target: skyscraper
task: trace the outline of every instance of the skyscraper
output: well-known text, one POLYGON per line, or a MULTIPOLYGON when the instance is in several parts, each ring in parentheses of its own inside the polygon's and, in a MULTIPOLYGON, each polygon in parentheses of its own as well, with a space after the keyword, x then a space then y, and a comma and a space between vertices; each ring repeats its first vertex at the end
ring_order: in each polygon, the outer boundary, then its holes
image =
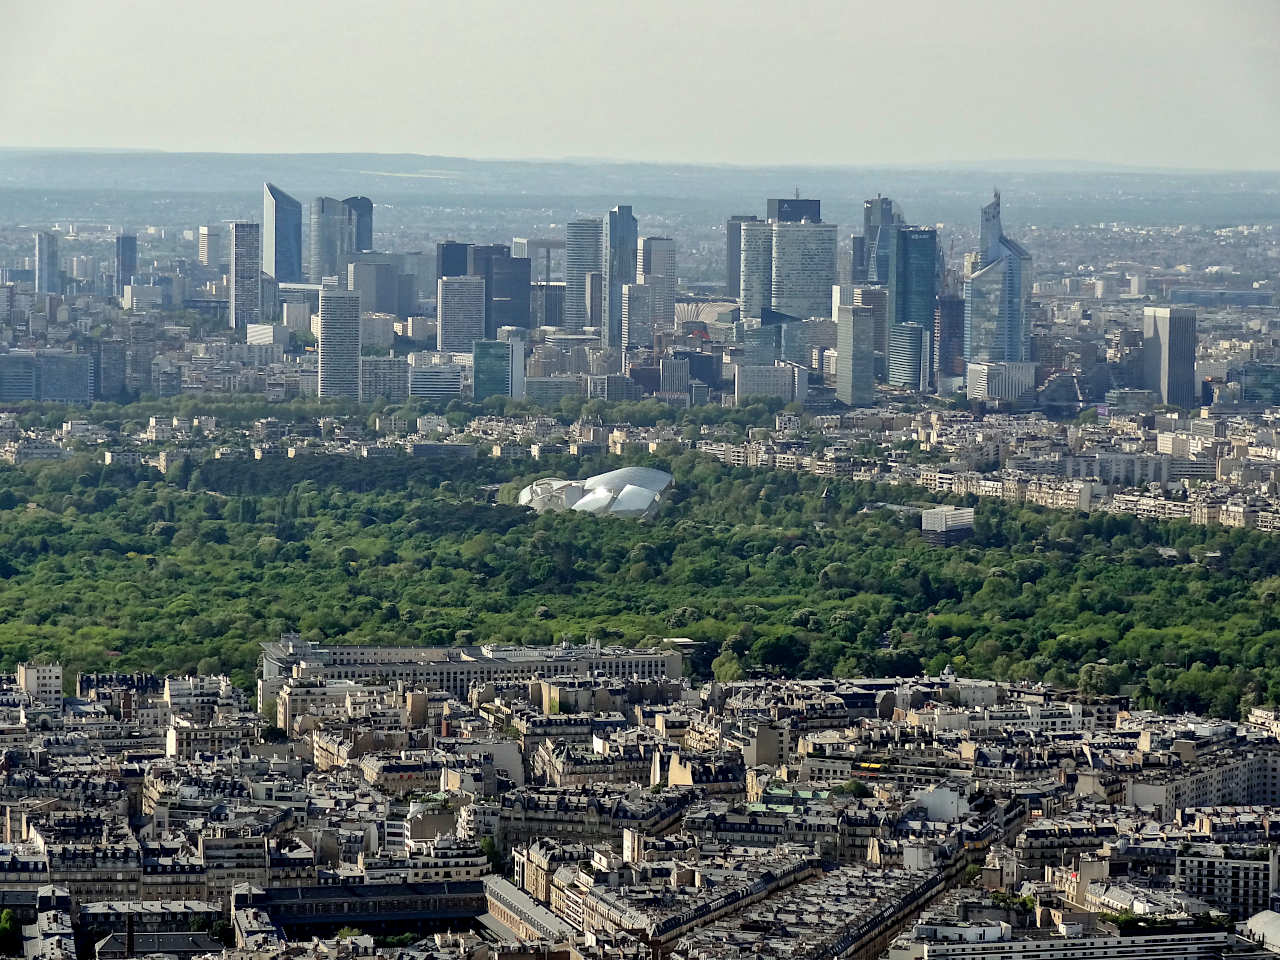
POLYGON ((915 323, 932 330, 936 304, 942 276, 941 255, 935 228, 901 227, 894 234, 890 256, 889 285, 889 324, 915 323))
POLYGON ((623 285, 622 298, 622 325, 620 337, 621 350, 653 347, 655 295, 655 289, 647 284, 632 283, 623 285))
POLYGON ((1190 411, 1199 406, 1196 384, 1195 364, 1197 345, 1197 316, 1194 308, 1178 307, 1146 307, 1144 311, 1143 350, 1145 388, 1159 395, 1162 403, 1190 411))
POLYGON ((766 202, 767 219, 774 222, 800 222, 807 221, 815 223, 821 222, 821 200, 796 198, 770 198, 766 202))
POLYGON ((825 316, 830 308, 831 289, 836 280, 837 225, 806 221, 777 221, 772 223, 772 253, 771 310, 802 320, 816 316, 825 316))
POLYGON ((642 237, 638 246, 638 260, 636 281, 653 288, 653 320, 657 329, 668 330, 675 328, 675 299, 677 272, 675 241, 666 237, 642 237))
POLYGON ((961 377, 964 373, 964 299, 956 294, 944 294, 939 298, 934 325, 934 362, 940 388, 942 379, 961 377))
POLYGON ((58 247, 59 234, 55 231, 40 231, 35 234, 35 288, 37 293, 60 294, 62 291, 58 247))
POLYGON ((220 260, 219 239, 219 234, 215 225, 200 225, 198 233, 197 259, 201 266, 212 268, 216 268, 220 260))
POLYGON ((495 395, 517 398, 523 398, 525 391, 525 358, 524 339, 517 338, 511 341, 477 340, 472 345, 473 387, 473 399, 478 402, 495 395))
POLYGON ((1026 314, 1031 288, 1031 257, 1027 251, 1003 233, 1000 210, 1000 197, 997 191, 993 201, 983 208, 980 234, 979 267, 965 283, 965 359, 969 362, 1024 362, 1027 357, 1028 326, 1026 314))
POLYGON ((530 322, 530 283, 531 265, 528 257, 512 257, 509 245, 503 244, 469 246, 467 275, 482 277, 485 281, 485 338, 495 339, 497 330, 504 326, 528 327, 530 322))
POLYGON ((918 392, 926 392, 929 387, 930 330, 917 324, 895 324, 890 330, 889 343, 888 380, 890 385, 918 392))
POLYGON ((297 283, 302 281, 302 206, 300 202, 268 181, 263 188, 262 270, 279 282, 297 283))
POLYGON ((726 283, 725 294, 733 299, 741 296, 741 260, 742 224, 759 220, 753 215, 733 215, 726 223, 726 283))
POLYGON ((339 200, 327 197, 317 197, 312 201, 310 213, 310 237, 309 278, 312 283, 320 283, 324 277, 344 275, 347 258, 355 251, 356 223, 354 211, 339 200))
POLYGON ((261 226, 257 223, 238 221, 230 224, 231 238, 231 259, 229 279, 229 327, 244 330, 248 325, 261 322, 261 226))
POLYGON ((343 200, 343 205, 350 210, 354 219, 354 239, 356 251, 371 251, 373 247, 372 239, 373 231, 373 203, 369 198, 361 196, 353 196, 343 200))
POLYGON ((888 306, 889 292, 887 287, 856 285, 853 292, 853 303, 857 306, 868 307, 872 312, 871 321, 874 352, 877 356, 875 363, 875 373, 878 380, 887 378, 888 342, 888 306))
POLYGON ((856 301, 856 288, 850 284, 840 284, 832 287, 832 318, 836 325, 836 397, 840 402, 853 407, 873 406, 875 401, 874 324, 873 312, 870 307, 858 305, 856 301))
POLYGON ((465 276, 468 272, 471 260, 470 255, 471 244, 454 241, 442 241, 437 243, 436 253, 437 271, 437 277, 465 276))
POLYGON ((603 273, 597 269, 586 273, 584 289, 584 314, 586 326, 598 329, 603 325, 603 273))
POLYGON ((892 246, 892 236, 897 227, 903 223, 903 216, 900 207, 889 198, 879 196, 864 201, 863 224, 863 260, 853 276, 854 282, 888 282, 889 257, 892 246))
POLYGON ((441 276, 437 282, 437 350, 445 352, 470 352, 475 341, 484 339, 485 317, 485 282, 482 276, 441 276))
POLYGON ((740 289, 738 294, 741 305, 741 315, 745 318, 759 318, 772 304, 773 246, 773 225, 767 222, 754 220, 741 223, 740 289))
POLYGON ((588 273, 601 270, 603 224, 599 218, 584 218, 567 222, 565 230, 566 249, 565 265, 564 329, 571 332, 580 332, 586 324, 586 278, 588 273))
MULTIPOLYGON (((638 227, 630 205, 618 205, 613 208, 604 222, 602 253, 603 293, 604 299, 603 312, 602 339, 604 347, 616 354, 621 349, 622 325, 622 287, 636 278, 638 254, 638 227)), ((621 369, 620 356, 612 361, 613 369, 621 369)))
POLYGON ((127 234, 121 233, 115 237, 115 256, 114 271, 115 293, 117 297, 122 296, 124 286, 132 282, 132 278, 137 270, 137 234, 127 234))
POLYGON ((323 288, 319 296, 318 374, 318 395, 322 397, 337 397, 360 400, 361 322, 361 302, 359 294, 332 288, 323 288))

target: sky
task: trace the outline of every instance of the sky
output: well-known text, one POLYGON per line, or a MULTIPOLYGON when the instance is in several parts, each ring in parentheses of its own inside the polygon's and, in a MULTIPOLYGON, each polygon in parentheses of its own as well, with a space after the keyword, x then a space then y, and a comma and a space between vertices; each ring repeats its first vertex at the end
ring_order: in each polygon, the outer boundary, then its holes
POLYGON ((692 163, 945 166, 1009 161, 1219 169, 1280 170, 1280 0, 446 0, 116 0, 0 0, 0 146, 239 152, 377 152, 488 158, 583 158, 692 163))

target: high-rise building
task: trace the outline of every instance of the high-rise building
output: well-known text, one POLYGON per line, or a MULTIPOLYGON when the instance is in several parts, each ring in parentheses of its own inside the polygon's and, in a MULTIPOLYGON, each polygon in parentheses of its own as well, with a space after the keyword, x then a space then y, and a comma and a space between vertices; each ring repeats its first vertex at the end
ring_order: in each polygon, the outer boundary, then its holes
POLYGON ((115 237, 115 256, 114 271, 115 295, 119 298, 123 293, 124 286, 130 284, 133 276, 137 270, 137 234, 127 234, 121 233, 115 237))
POLYGON ((350 210, 354 219, 354 239, 356 251, 373 251, 373 203, 369 198, 361 196, 353 196, 343 200, 343 205, 350 210))
POLYGON ((318 369, 318 395, 322 397, 337 397, 360 400, 361 344, 361 300, 359 294, 335 288, 322 288, 319 297, 318 369))
POLYGON ((197 258, 200 265, 209 268, 216 268, 220 261, 221 254, 219 241, 220 237, 217 227, 213 225, 201 225, 198 230, 197 258))
POLYGON ((587 274, 601 271, 603 224, 599 218, 584 218, 567 222, 566 226, 564 319, 563 324, 567 332, 580 332, 587 324, 587 274))
POLYGON ((733 215, 726 223, 726 281, 725 294, 733 299, 741 296, 741 270, 742 224, 746 222, 754 222, 759 219, 753 215, 733 215))
POLYGON ((40 231, 35 234, 35 289, 37 293, 61 294, 62 290, 58 249, 59 233, 55 231, 40 231))
POLYGON ((772 309, 773 240, 773 225, 765 221, 743 221, 740 227, 741 249, 739 273, 740 279, 739 297, 742 318, 760 318, 767 309, 772 309))
POLYGON ((1194 308, 1182 307, 1145 307, 1144 312, 1143 344, 1144 386, 1158 396, 1161 403, 1191 410, 1199 406, 1195 367, 1197 344, 1197 316, 1194 308))
POLYGON ((261 226, 257 223, 238 221, 230 224, 231 238, 231 260, 228 286, 229 290, 229 326, 234 329, 246 329, 248 325, 260 323, 262 314, 261 289, 261 226))
POLYGON ((807 222, 817 223, 821 222, 821 200, 796 198, 769 198, 766 203, 767 219, 774 222, 807 222))
POLYGON ((603 288, 603 273, 599 271, 591 271, 586 274, 584 296, 585 320, 587 326, 599 330, 603 324, 603 307, 604 301, 603 288))
POLYGON ((889 292, 886 286, 876 286, 856 285, 853 292, 853 305, 869 308, 872 312, 872 325, 873 349, 876 356, 875 374, 878 379, 887 379, 888 339, 888 308, 889 292))
POLYGON ((888 381, 891 386, 903 388, 916 392, 928 392, 930 376, 929 362, 931 339, 931 330, 918 324, 894 324, 889 333, 888 381))
POLYGON ((563 282, 553 282, 541 281, 531 285, 531 325, 536 328, 545 326, 558 327, 563 326, 565 286, 563 282))
POLYGON ((356 250, 356 213, 341 201, 328 197, 317 197, 312 201, 310 213, 309 262, 309 278, 312 283, 319 283, 326 277, 344 275, 348 257, 356 250))
POLYGON ((671 396, 676 395, 688 396, 691 382, 690 361, 686 358, 664 357, 659 360, 659 369, 660 393, 671 396))
POLYGON ((475 341, 484 339, 485 325, 485 282, 482 276, 441 276, 437 282, 437 350, 447 352, 470 352, 475 341))
POLYGON ((470 254, 471 244, 454 241, 442 241, 437 243, 436 253, 437 271, 437 277, 466 276, 469 271, 471 260, 470 254))
POLYGON ((993 201, 983 208, 977 268, 965 282, 965 359, 969 362, 1024 362, 1028 355, 1028 324, 1026 315, 1031 291, 1031 257, 1023 247, 1004 235, 1001 223, 1000 197, 997 191, 993 201))
POLYGON ((964 299, 956 294, 944 294, 939 298, 934 323, 934 362, 940 388, 942 379, 962 377, 964 373, 964 299))
POLYGON ((653 289, 653 318, 656 329, 665 330, 675 329, 675 301, 677 273, 675 241, 666 237, 644 237, 639 240, 636 282, 644 284, 653 289))
POLYGON ((396 265, 390 259, 368 260, 364 259, 348 263, 346 273, 346 288, 361 295, 363 311, 401 315, 400 280, 401 275, 396 265))
POLYGON ((476 340, 472 347, 473 369, 473 399, 478 402, 495 395, 511 397, 519 399, 525 396, 525 348, 523 338, 516 338, 510 341, 476 340))
POLYGON ((653 346, 654 325, 655 289, 648 284, 623 284, 622 297, 622 326, 620 340, 622 351, 653 346))
POLYGON ((777 221, 772 223, 772 255, 771 306, 773 311, 798 319, 827 315, 830 308, 831 289, 836 280, 837 225, 811 221, 777 221))
POLYGON ((914 323, 932 330, 933 322, 942 275, 942 259, 935 228, 900 227, 895 233, 890 256, 889 285, 889 322, 891 326, 901 323, 914 323))
POLYGON ((531 264, 527 257, 513 257, 509 246, 504 244, 472 245, 468 253, 468 275, 483 277, 485 281, 485 339, 495 339, 497 329, 506 326, 528 327, 530 323, 530 282, 531 264))
POLYGON ((904 222, 900 207, 889 198, 878 196, 864 201, 863 222, 863 255, 861 263, 856 265, 853 275, 854 282, 888 282, 890 253, 896 228, 904 222))
POLYGON ((615 370, 621 369, 620 353, 622 334, 622 287, 636 279, 638 255, 638 227, 630 205, 618 205, 611 210, 603 223, 602 263, 604 304, 603 309, 602 340, 604 348, 618 355, 610 362, 615 370))
POLYGON ((832 318, 836 325, 836 397, 840 402, 853 407, 874 406, 875 398, 874 318, 871 307, 858 305, 856 301, 857 288, 850 284, 839 284, 832 287, 832 318))
POLYGON ((296 283, 303 281, 302 264, 302 206, 300 202, 268 181, 263 188, 262 270, 280 283, 296 283))

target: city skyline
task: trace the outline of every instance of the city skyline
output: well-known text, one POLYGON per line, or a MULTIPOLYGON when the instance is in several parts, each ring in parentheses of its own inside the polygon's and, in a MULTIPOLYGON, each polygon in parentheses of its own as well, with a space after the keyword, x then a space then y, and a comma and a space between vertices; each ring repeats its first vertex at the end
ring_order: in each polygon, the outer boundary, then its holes
POLYGON ((366 150, 472 157, 624 158, 654 162, 880 164, 923 166, 986 163, 1002 158, 1199 169, 1275 169, 1280 141, 1280 81, 1266 39, 1280 31, 1280 6, 1243 0, 1206 9, 1192 2, 1021 6, 998 0, 975 5, 896 9, 864 3, 837 6, 806 0, 779 17, 763 2, 732 9, 715 2, 687 10, 665 1, 644 12, 602 9, 585 18, 583 4, 513 12, 482 1, 430 19, 430 31, 414 29, 425 14, 395 2, 366 12, 353 24, 342 8, 229 4, 207 31, 183 38, 189 56, 223 61, 216 86, 206 71, 181 72, 161 88, 152 83, 145 61, 121 65, 112 54, 112 36, 135 47, 161 49, 172 37, 166 10, 122 20, 92 5, 23 6, 11 12, 0 48, 0 77, 15 85, 38 70, 39 36, 58 35, 70 67, 45 78, 39 105, 12 99, 0 108, 9 146, 320 152, 366 150), (629 130, 624 139, 592 105, 625 99, 630 72, 605 70, 618 37, 658 76, 672 76, 666 95, 673 118, 694 116, 716 102, 729 123, 629 130), (748 52, 766 41, 783 49, 813 48, 804 77, 726 83, 705 37, 718 37, 715 49, 748 52), (823 98, 809 92, 824 88, 834 97, 856 94, 896 120, 872 140, 825 124, 823 98), (280 49, 308 53, 286 74, 228 42, 230 25, 249 17, 280 49), (323 67, 346 55, 369 61, 368 80, 382 92, 371 110, 367 88, 323 67), (949 106, 942 94, 958 76, 983 93, 985 123, 973 123, 971 104, 949 106), (416 65, 425 51, 456 95, 423 99, 416 65), (504 94, 497 64, 522 75, 528 100, 550 108, 527 112, 504 94), (167 115, 163 131, 139 137, 136 125, 117 121, 135 110, 145 88, 148 116, 167 115), (79 96, 94 71, 112 75, 105 110, 79 96), (835 51, 846 38, 858 38, 861 69, 849 73, 835 51), (574 108, 572 76, 597 75, 584 110, 574 108), (269 84, 289 110, 265 115, 258 107, 261 90, 269 84), (359 111, 359 131, 336 132, 327 117, 359 111), (1204 84, 1198 70, 1170 69, 1172 63, 1215 62, 1214 83, 1204 84), (401 115, 411 102, 429 136, 407 132, 401 115), (1061 117, 1086 112, 1089 133, 1073 135, 1061 117), (213 113, 188 108, 215 98, 228 108, 213 113), (754 117, 772 116, 770 137, 761 137, 754 117), (473 123, 479 109, 489 122, 473 123))

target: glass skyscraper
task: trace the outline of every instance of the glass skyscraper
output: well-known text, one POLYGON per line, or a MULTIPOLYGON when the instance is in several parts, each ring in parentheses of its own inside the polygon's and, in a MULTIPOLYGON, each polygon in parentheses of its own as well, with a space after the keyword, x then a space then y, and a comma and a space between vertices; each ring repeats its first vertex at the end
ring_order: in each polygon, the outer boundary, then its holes
POLYGON ((302 206, 300 202, 279 188, 268 182, 264 184, 262 246, 262 270, 278 282, 294 283, 303 281, 302 262, 302 206))
POLYGON ((996 192, 993 201, 983 208, 980 234, 979 267, 965 283, 965 360, 969 362, 1025 362, 1028 356, 1028 337, 1027 308, 1031 286, 1031 256, 1022 246, 1003 234, 1000 210, 1000 194, 996 192))
POLYGON ((630 205, 618 205, 613 208, 604 222, 602 271, 603 309, 602 337, 603 345, 618 357, 610 363, 614 369, 620 369, 620 353, 622 341, 622 286, 636 281, 638 250, 638 233, 637 222, 630 205))

